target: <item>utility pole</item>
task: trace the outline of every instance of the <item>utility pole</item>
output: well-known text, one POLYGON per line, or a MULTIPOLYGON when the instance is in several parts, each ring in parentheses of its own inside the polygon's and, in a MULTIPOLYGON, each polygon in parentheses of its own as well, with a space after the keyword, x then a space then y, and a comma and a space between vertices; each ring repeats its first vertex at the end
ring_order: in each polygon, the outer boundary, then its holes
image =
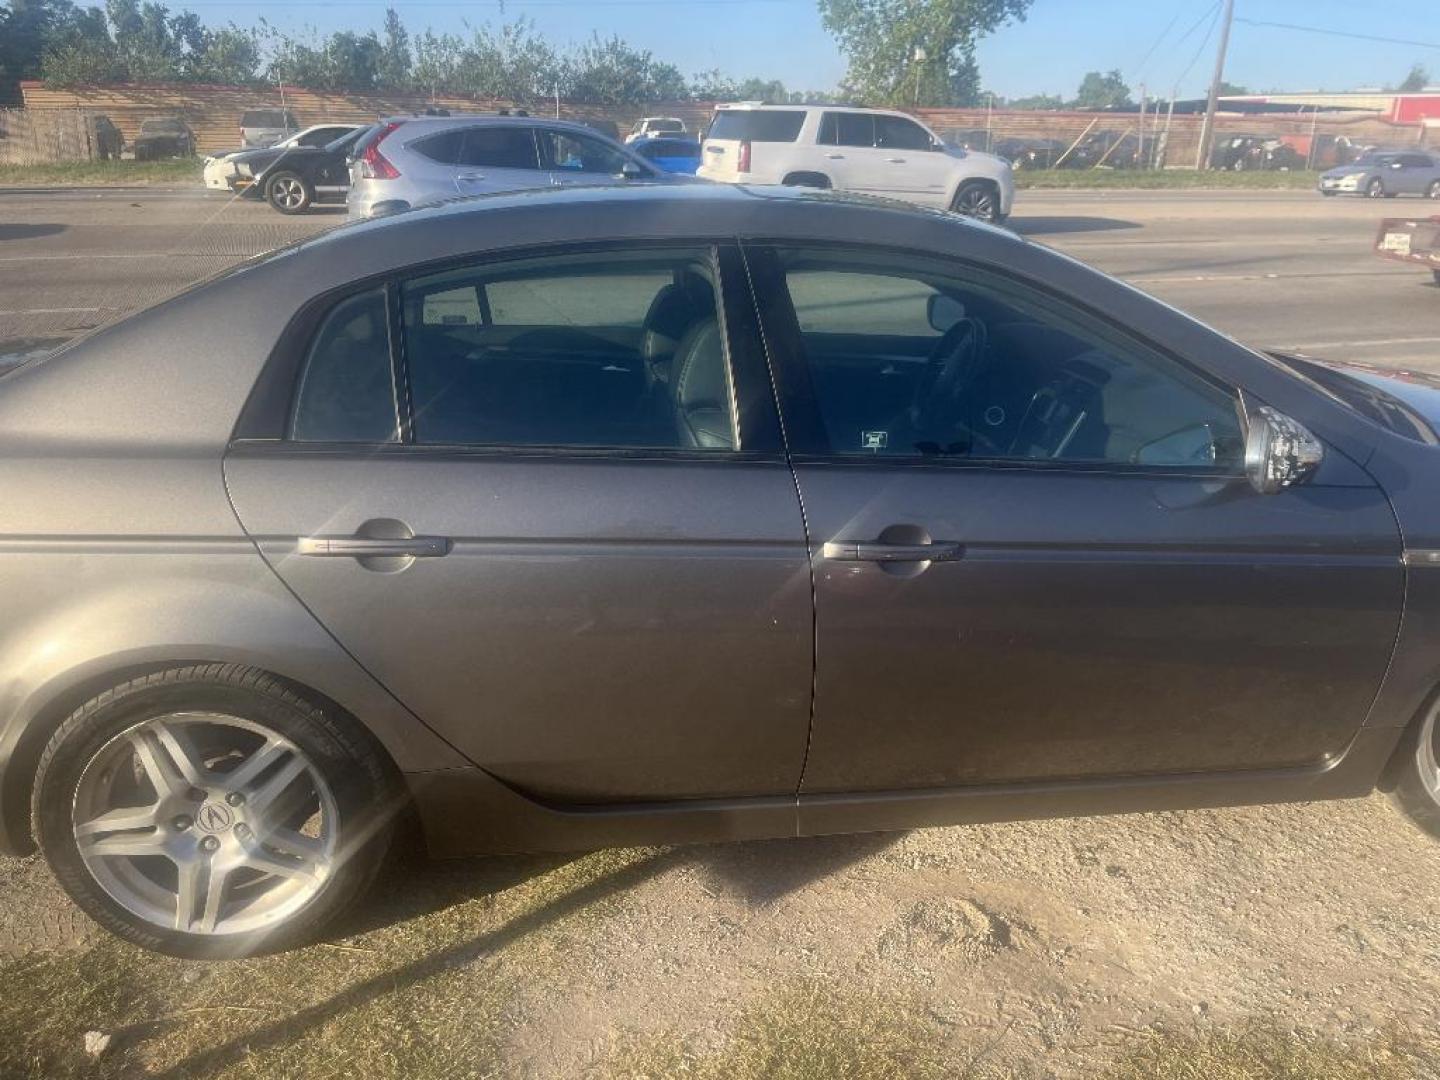
POLYGON ((1225 0, 1225 4, 1215 66, 1208 92, 1207 106, 1197 151, 1196 169, 1208 169, 1210 162, 1214 123, 1220 84, 1223 78, 1225 60, 1234 11, 1234 0, 1225 0))

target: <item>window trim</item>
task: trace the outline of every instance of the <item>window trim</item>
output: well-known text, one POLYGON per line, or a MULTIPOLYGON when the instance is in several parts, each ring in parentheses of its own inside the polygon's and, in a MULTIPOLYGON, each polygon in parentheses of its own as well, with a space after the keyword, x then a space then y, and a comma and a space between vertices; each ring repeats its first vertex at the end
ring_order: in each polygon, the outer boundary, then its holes
POLYGON ((1152 477, 1244 480, 1243 466, 1206 468, 1098 461, 905 454, 870 455, 842 453, 832 449, 804 353, 798 318, 789 297, 777 249, 788 247, 845 254, 877 254, 949 265, 958 274, 968 271, 1052 299, 1096 322, 1104 329, 1188 371, 1230 396, 1243 435, 1248 412, 1245 391, 1151 338, 1117 322, 1106 313, 1042 281, 975 260, 895 246, 819 240, 747 239, 740 245, 749 273, 791 460, 797 464, 851 465, 864 468, 995 469, 1152 477))
POLYGON ((468 456, 595 457, 738 462, 785 461, 784 441, 761 329, 750 293, 749 279, 738 242, 731 237, 697 236, 688 238, 628 239, 509 247, 476 254, 435 259, 350 282, 317 295, 302 305, 282 332, 255 383, 232 432, 230 446, 284 453, 456 453, 468 456), (404 282, 457 269, 534 259, 619 251, 657 251, 708 248, 716 279, 716 307, 731 394, 731 409, 737 447, 730 450, 677 447, 600 447, 538 444, 416 443, 400 294, 404 282), (392 394, 397 403, 398 440, 380 443, 297 441, 288 436, 305 360, 316 333, 335 306, 378 286, 385 287, 391 348, 392 394))

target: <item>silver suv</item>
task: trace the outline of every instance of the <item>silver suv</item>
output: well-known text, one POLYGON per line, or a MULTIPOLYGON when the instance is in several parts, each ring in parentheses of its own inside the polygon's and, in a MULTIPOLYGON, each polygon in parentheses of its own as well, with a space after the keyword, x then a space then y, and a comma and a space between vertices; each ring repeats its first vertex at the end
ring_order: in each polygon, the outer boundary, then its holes
POLYGON ((620 183, 632 179, 666 179, 666 175, 649 162, 583 124, 518 116, 491 116, 392 118, 384 121, 359 144, 351 164, 351 185, 347 202, 350 219, 363 218, 460 196, 576 184, 586 185, 620 183))
POLYGON ((293 112, 287 108, 258 107, 245 110, 242 114, 240 128, 241 145, 243 149, 267 148, 280 142, 298 131, 300 127, 293 112))

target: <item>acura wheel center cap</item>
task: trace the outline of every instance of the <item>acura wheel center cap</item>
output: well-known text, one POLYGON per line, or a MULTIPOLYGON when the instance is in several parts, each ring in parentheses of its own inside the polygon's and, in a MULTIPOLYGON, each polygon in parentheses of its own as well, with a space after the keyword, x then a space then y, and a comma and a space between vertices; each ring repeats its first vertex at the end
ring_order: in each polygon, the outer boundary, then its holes
POLYGON ((216 834, 224 832, 231 828, 234 823, 234 815, 232 811, 227 805, 217 802, 207 802, 201 806, 196 814, 195 820, 198 827, 203 831, 209 834, 216 834))

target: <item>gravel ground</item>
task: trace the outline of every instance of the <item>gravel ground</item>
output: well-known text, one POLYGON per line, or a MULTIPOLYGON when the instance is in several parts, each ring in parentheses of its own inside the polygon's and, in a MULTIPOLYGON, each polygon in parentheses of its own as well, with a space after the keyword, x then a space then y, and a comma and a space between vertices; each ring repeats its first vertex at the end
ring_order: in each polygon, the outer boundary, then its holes
MULTIPOLYGON (((1395 1030, 1435 1032, 1440 1017, 1440 849, 1377 797, 1350 802, 1055 821, 664 851, 605 905, 604 915, 567 934, 563 978, 538 978, 522 992, 503 1040, 510 1075, 572 1076, 600 1062, 617 1038, 679 1035, 703 1045, 720 1039, 739 1006, 800 976, 904 990, 940 1023, 992 1044, 987 1060, 1037 1075, 1086 1076, 1139 1033, 1156 1027, 1241 1026, 1261 1021, 1343 1042, 1368 1040, 1395 1030)), ((1411 272, 1374 261, 1362 248, 1373 231, 1375 207, 1276 195, 1268 203, 1217 195, 1029 196, 1017 227, 1131 278, 1249 340, 1267 344, 1334 343, 1329 352, 1440 368, 1440 300, 1411 272)), ((280 222, 263 208, 224 208, 183 197, 137 196, 151 216, 140 233, 112 200, 41 195, 23 203, 32 226, 0 225, 0 337, 72 332, 116 316, 236 257, 315 230, 328 221, 280 222)), ((33 859, 0 861, 0 957, 80 956, 96 947, 96 933, 33 859)), ((420 867, 386 888, 432 898, 412 908, 378 899, 366 947, 403 937, 443 910, 502 903, 523 878, 543 879, 555 861, 506 861, 504 874, 485 862, 420 867)))

